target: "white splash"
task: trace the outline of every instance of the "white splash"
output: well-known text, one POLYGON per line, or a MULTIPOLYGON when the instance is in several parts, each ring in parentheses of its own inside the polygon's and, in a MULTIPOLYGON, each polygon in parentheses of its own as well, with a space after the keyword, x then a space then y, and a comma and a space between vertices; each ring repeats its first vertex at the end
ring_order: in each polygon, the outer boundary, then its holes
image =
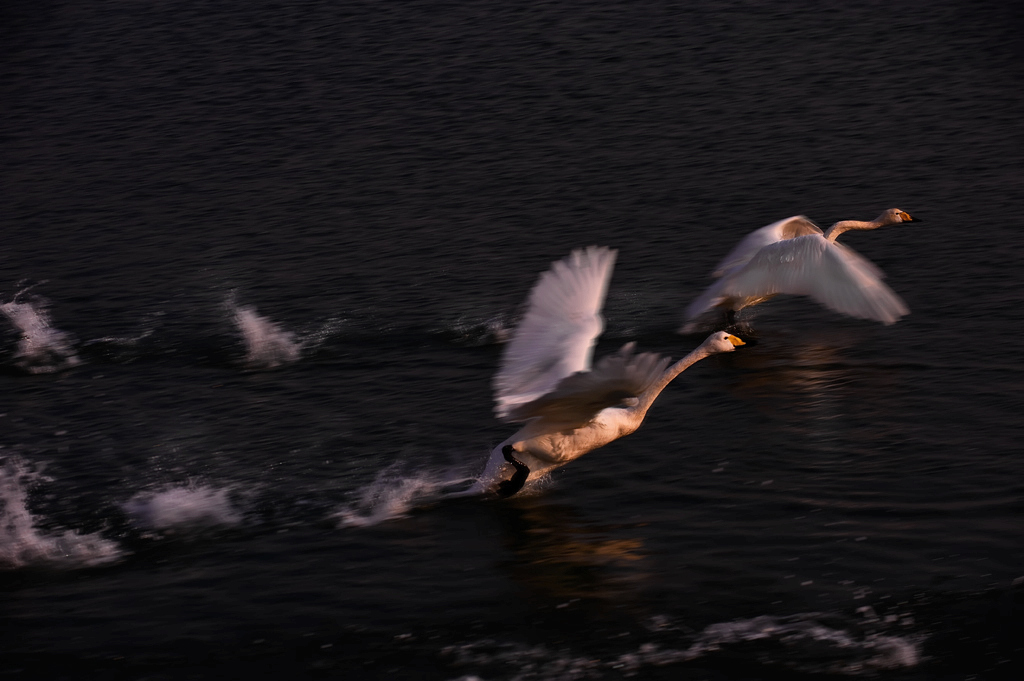
POLYGON ((157 491, 140 492, 121 505, 123 510, 129 515, 135 525, 147 530, 171 530, 194 529, 236 525, 242 522, 242 513, 233 506, 229 496, 234 487, 218 487, 191 484, 184 486, 176 486, 157 491))
POLYGON ((407 474, 401 473, 402 463, 391 466, 378 474, 374 481, 356 492, 357 497, 354 503, 338 510, 333 516, 338 519, 340 527, 367 527, 386 521, 406 516, 414 507, 446 498, 456 498, 465 494, 464 488, 477 480, 456 471, 433 471, 425 470, 407 474))
POLYGON ((465 316, 461 317, 443 332, 454 334, 456 343, 469 346, 478 346, 496 344, 502 344, 510 340, 514 332, 517 320, 514 315, 503 314, 485 320, 473 319, 465 316))
POLYGON ((900 636, 878 633, 859 634, 853 629, 835 628, 822 623, 823 615, 816 613, 807 613, 783 618, 765 616, 713 624, 704 629, 695 642, 686 650, 660 649, 654 644, 643 644, 637 652, 624 655, 612 666, 631 674, 648 665, 661 666, 689 661, 746 642, 768 640, 788 648, 800 646, 814 646, 815 663, 803 661, 799 670, 806 672, 854 675, 880 670, 915 666, 920 662, 922 636, 900 636))
POLYGON ((299 360, 303 345, 297 341, 293 333, 282 330, 278 325, 266 318, 259 315, 254 307, 248 306, 237 307, 229 302, 229 307, 232 311, 234 322, 243 336, 247 353, 244 362, 251 368, 274 368, 299 360))
POLYGON ((72 367, 80 363, 71 343, 70 337, 64 332, 51 326, 49 316, 43 303, 38 300, 34 303, 18 302, 18 298, 30 289, 26 288, 18 292, 10 302, 0 303, 0 310, 21 333, 15 358, 18 366, 31 373, 51 373, 72 367))
POLYGON ((96 534, 81 534, 70 529, 60 532, 45 532, 36 527, 37 519, 27 508, 28 489, 36 484, 50 480, 18 457, 8 457, 0 466, 0 557, 0 567, 9 569, 35 565, 65 568, 91 567, 116 561, 124 554, 117 544, 96 534))

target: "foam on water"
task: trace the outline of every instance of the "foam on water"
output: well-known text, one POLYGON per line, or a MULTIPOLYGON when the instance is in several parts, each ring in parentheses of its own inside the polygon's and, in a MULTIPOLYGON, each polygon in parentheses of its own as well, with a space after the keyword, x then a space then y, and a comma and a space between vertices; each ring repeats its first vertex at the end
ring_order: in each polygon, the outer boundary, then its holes
POLYGON ((174 486, 156 491, 139 492, 121 505, 136 526, 149 530, 175 531, 237 525, 243 521, 242 513, 231 503, 232 486, 220 487, 190 484, 183 486, 174 486))
POLYGON ((515 331, 516 319, 512 314, 502 314, 486 319, 472 319, 465 316, 441 330, 446 334, 452 334, 456 343, 468 346, 479 346, 504 343, 510 340, 515 331))
POLYGON ((880 670, 913 667, 920 662, 922 637, 894 635, 875 631, 858 634, 859 626, 828 625, 822 621, 833 619, 819 613, 808 613, 785 617, 762 616, 714 624, 707 627, 686 650, 660 649, 654 644, 643 644, 637 652, 621 656, 614 666, 628 673, 635 673, 646 665, 660 666, 688 661, 755 642, 769 643, 787 650, 787 654, 774 661, 771 654, 763 660, 792 667, 802 672, 856 675, 880 670))
MULTIPOLYGON (((534 679, 545 681, 574 681, 606 678, 604 662, 598 658, 575 655, 565 650, 553 650, 543 645, 528 646, 514 643, 500 643, 490 639, 476 643, 446 646, 440 650, 441 657, 450 659, 456 666, 476 668, 501 668, 504 672, 502 677, 515 681, 534 679)), ((474 675, 464 675, 460 681, 467 681, 484 678, 474 675)))
POLYGON ((296 340, 295 334, 285 331, 273 322, 257 313, 255 308, 250 306, 239 306, 229 303, 229 308, 232 312, 234 322, 241 333, 246 347, 245 364, 251 368, 267 369, 274 368, 297 361, 301 357, 302 344, 296 340))
POLYGON ((84 341, 80 346, 83 350, 87 348, 93 349, 98 348, 110 350, 112 355, 122 355, 136 347, 153 335, 154 331, 151 327, 142 331, 138 334, 133 336, 109 336, 101 337, 84 341))
POLYGON ((90 567, 113 562, 122 557, 123 552, 117 544, 96 534, 82 534, 76 531, 48 532, 37 528, 38 519, 27 507, 28 491, 32 486, 49 480, 29 464, 18 457, 9 457, 0 464, 0 568, 10 569, 36 565, 66 568, 90 567))
POLYGON ((503 668, 510 679, 542 679, 547 680, 607 678, 609 673, 629 677, 649 675, 652 668, 686 664, 715 653, 723 653, 733 660, 745 660, 769 667, 778 666, 802 673, 874 676, 878 671, 912 667, 920 662, 922 637, 876 633, 858 634, 860 623, 826 625, 821 621, 838 619, 815 613, 782 617, 765 616, 714 624, 708 627, 686 648, 664 648, 653 642, 641 643, 635 651, 612 657, 583 654, 562 642, 556 647, 490 639, 445 646, 440 654, 458 666, 474 670, 503 668))
POLYGON ((411 473, 402 473, 402 463, 396 463, 378 474, 374 481, 356 492, 354 503, 341 508, 332 516, 339 521, 339 527, 365 527, 405 516, 416 506, 444 499, 464 496, 466 487, 477 481, 475 477, 465 475, 464 471, 449 470, 445 471, 422 470, 411 473))
POLYGON ((68 334, 51 326, 49 317, 44 303, 38 300, 34 302, 18 302, 18 298, 30 289, 26 288, 18 292, 10 302, 0 303, 0 310, 20 333, 17 349, 14 359, 17 366, 31 373, 51 373, 72 367, 80 363, 68 334))
POLYGON ((348 323, 348 319, 338 318, 329 318, 326 322, 322 323, 319 327, 311 331, 302 333, 300 339, 299 344, 304 351, 314 351, 318 349, 322 346, 329 340, 338 335, 341 331, 348 323))

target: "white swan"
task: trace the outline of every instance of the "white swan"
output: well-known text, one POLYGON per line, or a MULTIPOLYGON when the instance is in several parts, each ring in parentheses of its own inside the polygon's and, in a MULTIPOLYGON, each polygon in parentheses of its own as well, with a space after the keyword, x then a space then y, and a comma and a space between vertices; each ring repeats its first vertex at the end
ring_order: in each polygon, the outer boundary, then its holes
POLYGON ((618 352, 604 358, 591 368, 593 348, 604 326, 601 311, 617 252, 600 246, 577 250, 542 274, 530 295, 528 311, 504 351, 501 366, 494 379, 496 416, 507 422, 525 422, 525 426, 494 449, 474 492, 493 490, 506 497, 516 493, 528 479, 534 479, 589 452, 637 430, 657 396, 681 372, 700 359, 716 353, 732 351, 744 341, 724 332, 717 332, 684 358, 669 368, 669 358, 652 353, 633 354, 635 343, 628 343, 618 352), (517 470, 511 480, 499 481, 507 461, 517 470))
POLYGON ((842 314, 891 324, 910 311, 901 298, 882 282, 884 275, 880 269, 848 247, 836 242, 838 235, 850 230, 870 230, 893 224, 920 221, 901 209, 891 208, 870 222, 852 220, 837 222, 825 234, 805 216, 795 216, 774 223, 750 233, 720 262, 713 274, 718 280, 687 307, 686 314, 687 323, 679 333, 690 333, 696 330, 695 319, 715 307, 724 308, 732 325, 736 311, 763 302, 780 293, 810 296, 819 303, 842 314))

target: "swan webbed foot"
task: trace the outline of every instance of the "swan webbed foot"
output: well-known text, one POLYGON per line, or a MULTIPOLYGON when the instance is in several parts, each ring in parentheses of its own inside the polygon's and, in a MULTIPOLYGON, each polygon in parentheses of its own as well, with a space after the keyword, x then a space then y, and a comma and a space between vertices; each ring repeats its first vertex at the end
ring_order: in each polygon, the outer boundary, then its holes
POLYGON ((501 449, 503 456, 506 461, 514 466, 516 470, 510 479, 499 483, 497 491, 498 497, 505 498, 512 496, 521 490, 525 484, 530 472, 529 468, 522 462, 517 459, 512 455, 514 451, 512 445, 507 445, 501 449))

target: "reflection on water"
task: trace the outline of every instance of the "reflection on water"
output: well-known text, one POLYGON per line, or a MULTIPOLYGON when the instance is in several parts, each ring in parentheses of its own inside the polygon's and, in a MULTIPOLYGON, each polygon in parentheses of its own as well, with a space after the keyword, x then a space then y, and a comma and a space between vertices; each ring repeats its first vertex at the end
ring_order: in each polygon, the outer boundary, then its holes
POLYGON ((738 376, 734 385, 736 395, 762 413, 796 431, 814 446, 827 449, 836 443, 838 432, 842 430, 847 419, 857 411, 859 405, 868 402, 877 387, 874 381, 860 380, 865 369, 848 360, 846 342, 825 336, 804 337, 797 343, 765 343, 735 358, 735 365, 743 370, 738 376))
POLYGON ((784 345, 761 345, 737 358, 736 365, 746 370, 741 376, 738 387, 747 398, 770 409, 779 407, 771 398, 786 398, 791 406, 813 413, 820 410, 822 405, 827 405, 835 402, 836 393, 849 383, 850 367, 840 365, 841 357, 838 347, 822 344, 784 345))
MULTIPOLYGON (((731 377, 730 390, 746 407, 748 432, 740 440, 753 479, 758 473, 773 481, 775 490, 813 508, 834 508, 845 499, 870 500, 888 514, 897 502, 915 497, 907 492, 910 474, 905 463, 923 451, 913 432, 929 426, 921 413, 914 412, 920 402, 921 366, 889 361, 879 356, 878 345, 860 335, 833 328, 819 333, 779 334, 746 352, 730 357, 738 371, 731 377)), ((948 500, 947 490, 936 489, 925 504, 932 504, 936 494, 948 500)), ((835 517, 831 522, 852 521, 850 517, 835 517)))
POLYGON ((501 565, 516 582, 526 587, 531 595, 564 603, 574 599, 617 599, 632 591, 646 576, 642 539, 634 536, 620 536, 630 528, 622 526, 609 527, 590 524, 572 507, 562 504, 551 504, 537 498, 526 497, 504 504, 498 509, 504 531, 503 542, 513 556, 501 565))

